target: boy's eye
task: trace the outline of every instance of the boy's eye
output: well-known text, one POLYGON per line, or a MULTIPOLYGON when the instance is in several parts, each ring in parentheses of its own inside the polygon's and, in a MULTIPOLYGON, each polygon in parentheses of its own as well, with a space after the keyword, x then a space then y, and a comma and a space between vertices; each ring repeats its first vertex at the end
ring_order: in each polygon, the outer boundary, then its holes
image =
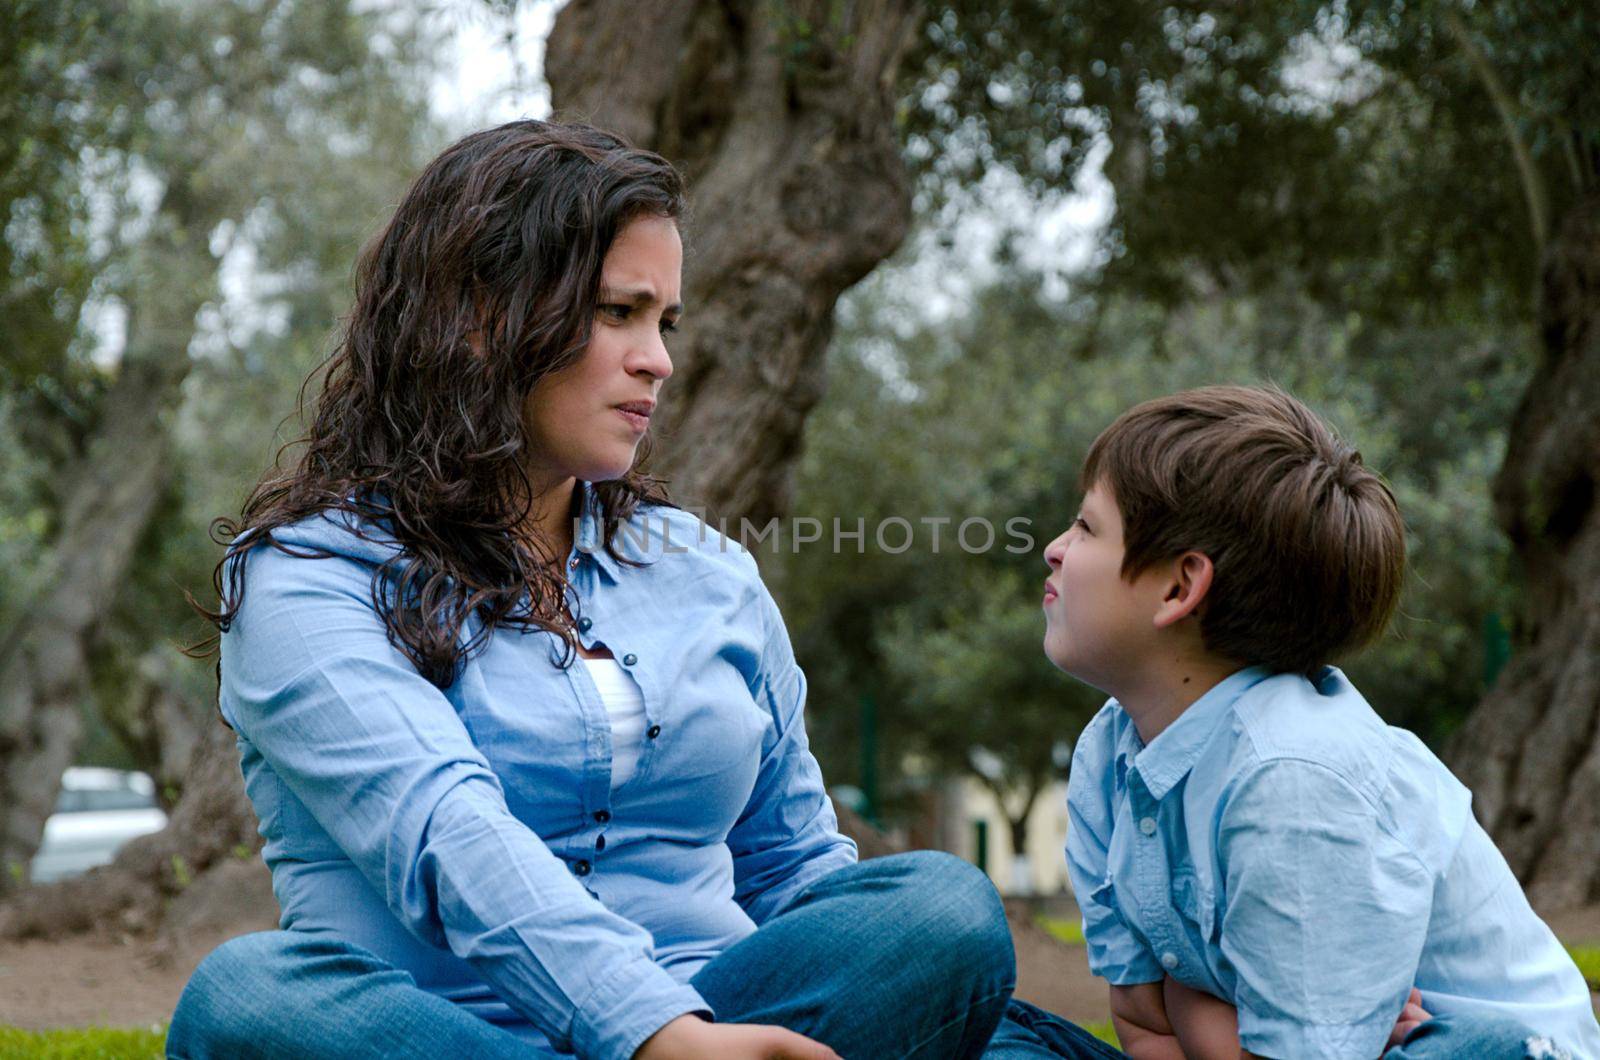
POLYGON ((678 324, 675 320, 670 320, 663 318, 660 324, 660 331, 664 334, 676 333, 679 329, 678 324))
POLYGON ((1072 523, 1073 528, 1079 528, 1087 532, 1089 531, 1088 523, 1080 516, 1074 518, 1073 525, 1072 523))

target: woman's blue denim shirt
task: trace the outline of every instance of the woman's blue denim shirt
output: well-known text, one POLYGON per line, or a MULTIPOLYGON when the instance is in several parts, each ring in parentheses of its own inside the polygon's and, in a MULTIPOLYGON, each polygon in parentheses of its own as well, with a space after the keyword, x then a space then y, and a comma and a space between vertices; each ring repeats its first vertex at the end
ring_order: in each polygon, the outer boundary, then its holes
POLYGON ((1075 749, 1069 784, 1068 869, 1081 906, 1090 968, 1116 986, 1161 981, 1165 975, 1236 1005, 1241 1046, 1260 1056, 1293 1057, 1378 1057, 1413 984, 1429 1013, 1509 1016, 1582 1057, 1600 1057, 1600 1036, 1585 982, 1564 949, 1532 909, 1504 859, 1470 812, 1470 793, 1412 733, 1386 725, 1339 670, 1327 666, 1311 679, 1248 667, 1219 682, 1146 746, 1126 711, 1113 699, 1086 728, 1075 749))
MULTIPOLYGON (((332 552, 333 558, 296 558, 262 545, 244 554, 247 576, 241 609, 221 642, 220 710, 237 733, 247 791, 257 813, 285 929, 328 933, 352 941, 414 976, 418 983, 543 1046, 590 1056, 626 1057, 669 1019, 710 1008, 687 982, 702 965, 783 909, 811 882, 856 860, 855 844, 840 834, 802 723, 806 686, 780 617, 750 555, 683 510, 642 506, 616 537, 617 550, 643 566, 621 565, 602 548, 600 514, 591 489, 581 483, 581 512, 568 569, 583 644, 608 647, 642 689, 648 724, 637 772, 613 792, 609 717, 583 666, 560 667, 560 638, 542 631, 496 630, 444 692, 429 683, 391 643, 371 600, 374 568, 399 551, 394 539, 342 513, 320 514, 274 532, 286 546, 332 552)), ((462 643, 481 627, 469 620, 462 643)))

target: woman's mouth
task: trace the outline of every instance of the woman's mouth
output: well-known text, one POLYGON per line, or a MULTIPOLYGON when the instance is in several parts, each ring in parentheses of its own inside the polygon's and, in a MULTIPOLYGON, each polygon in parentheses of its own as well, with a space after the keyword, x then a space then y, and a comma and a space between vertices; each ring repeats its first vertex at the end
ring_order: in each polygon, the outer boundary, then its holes
POLYGON ((642 434, 648 429, 655 402, 647 401, 637 401, 624 403, 614 407, 636 433, 642 434))

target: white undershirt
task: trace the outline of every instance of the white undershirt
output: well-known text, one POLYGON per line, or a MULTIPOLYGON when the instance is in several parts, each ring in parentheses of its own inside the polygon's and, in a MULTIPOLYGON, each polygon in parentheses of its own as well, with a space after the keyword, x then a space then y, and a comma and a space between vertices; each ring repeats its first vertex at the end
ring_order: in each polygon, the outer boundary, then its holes
POLYGON ((600 695, 611 724, 613 756, 611 785, 614 790, 634 774, 640 756, 645 722, 644 702, 638 684, 614 658, 582 658, 583 662, 600 695))

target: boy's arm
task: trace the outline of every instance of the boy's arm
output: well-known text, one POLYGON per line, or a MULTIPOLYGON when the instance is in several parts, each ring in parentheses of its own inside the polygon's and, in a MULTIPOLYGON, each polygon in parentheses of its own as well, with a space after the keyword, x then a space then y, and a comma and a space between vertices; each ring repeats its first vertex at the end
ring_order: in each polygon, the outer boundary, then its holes
POLYGON ((1238 1034, 1237 1012, 1233 1005, 1212 995, 1189 987, 1168 976, 1161 985, 1166 1014, 1187 1060, 1239 1060, 1242 1054, 1238 1034))
MULTIPOLYGON (((1259 1060, 1255 1055, 1241 1048, 1238 1036, 1238 1014, 1234 1006, 1205 992, 1195 990, 1168 976, 1164 981, 1163 999, 1168 1020, 1187 1060, 1259 1060)), ((1432 1017, 1422 1006, 1420 992, 1412 987, 1407 1004, 1383 1048, 1387 1049, 1399 1045, 1410 1031, 1432 1017)))
POLYGON ((1298 759, 1276 759, 1248 772, 1235 784, 1220 815, 1217 833, 1218 863, 1226 897, 1219 947, 1238 977, 1235 992, 1241 1046, 1272 1057, 1362 1057, 1382 1054, 1415 980, 1430 916, 1434 877, 1417 853, 1387 823, 1363 791, 1323 765, 1298 759))
POLYGON ((1158 982, 1110 987, 1110 1002, 1113 1025, 1123 1051, 1133 1060, 1185 1060, 1185 1054, 1167 1014, 1163 993, 1163 984, 1158 982))

